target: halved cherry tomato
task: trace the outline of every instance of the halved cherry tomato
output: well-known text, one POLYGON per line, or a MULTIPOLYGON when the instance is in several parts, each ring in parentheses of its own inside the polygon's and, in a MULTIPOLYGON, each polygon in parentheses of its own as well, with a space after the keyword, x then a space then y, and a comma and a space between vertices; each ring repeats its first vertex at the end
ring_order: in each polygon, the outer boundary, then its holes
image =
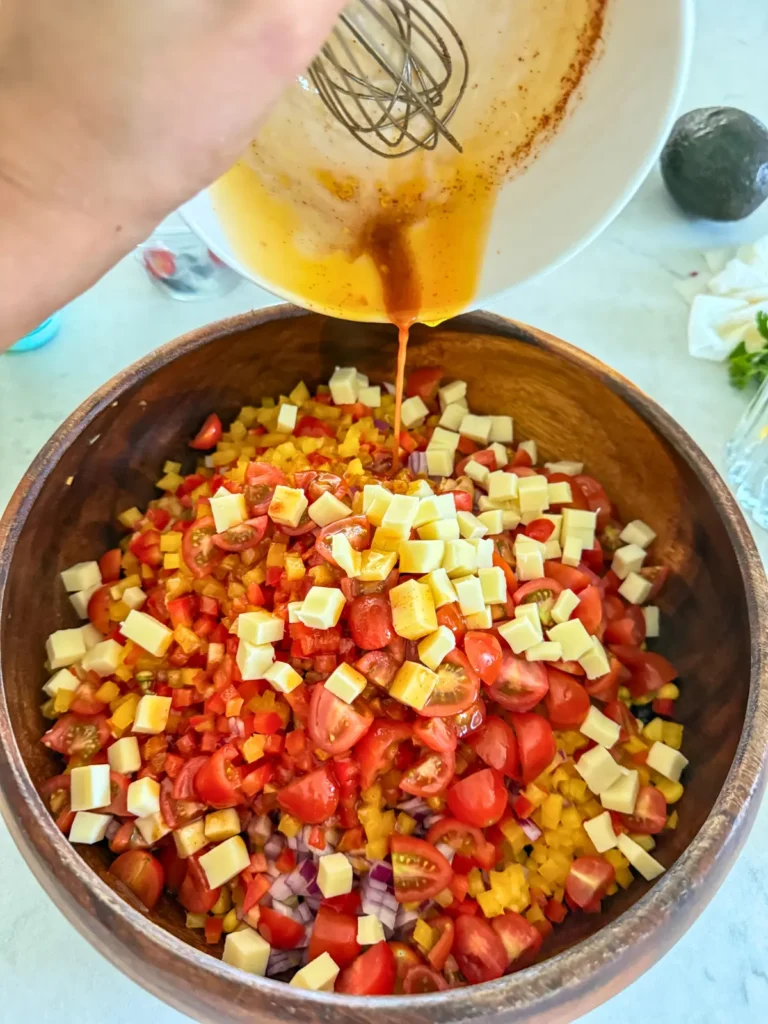
POLYGON ((355 662, 355 667, 372 683, 384 689, 388 689, 395 677, 399 666, 394 657, 387 651, 370 651, 362 656, 359 660, 355 662))
POLYGON ((333 429, 329 424, 318 418, 310 416, 303 416, 299 419, 294 432, 295 436, 302 437, 311 437, 320 438, 324 437, 335 438, 335 433, 333 429))
POLYGON ((373 725, 373 717, 369 712, 359 713, 350 705, 343 701, 321 684, 317 684, 312 691, 307 729, 314 745, 332 755, 339 755, 351 749, 373 725))
POLYGON ((495 716, 489 716, 481 728, 467 740, 468 745, 474 750, 484 763, 502 774, 516 779, 519 778, 520 768, 519 754, 517 738, 512 728, 502 718, 495 716))
POLYGON ((611 520, 613 513, 613 506, 601 484, 591 476, 580 474, 574 477, 574 481, 584 495, 590 510, 597 513, 597 530, 603 530, 611 520))
POLYGON ((633 815, 621 815, 621 818, 631 833, 650 834, 658 834, 664 829, 667 818, 667 806, 663 795, 660 790, 649 784, 641 787, 637 798, 633 815))
POLYGON ((106 710, 106 704, 96 698, 96 693, 99 687, 100 683, 89 678, 77 687, 74 698, 70 706, 70 712, 77 715, 88 716, 98 715, 106 710))
POLYGON ((182 906, 190 913, 206 914, 211 910, 218 900, 221 893, 221 887, 209 888, 207 878, 203 869, 199 863, 199 853, 186 859, 187 869, 177 897, 182 906))
POLYGON ((114 815, 120 817, 128 815, 127 800, 127 795, 129 786, 131 781, 127 776, 114 771, 110 771, 110 803, 103 808, 99 809, 99 813, 114 815))
POLYGON ((449 717, 469 708, 477 699, 480 687, 480 680, 461 651, 453 650, 445 658, 437 670, 438 679, 427 704, 419 713, 425 717, 449 717))
POLYGON ((496 682, 502 667, 502 650, 498 639, 489 632, 469 631, 464 638, 464 650, 471 666, 480 677, 483 683, 489 686, 496 682))
POLYGON ((337 534, 344 534, 353 550, 362 551, 369 547, 370 541, 370 524, 365 516, 351 516, 324 527, 318 535, 315 546, 317 554, 334 566, 338 567, 331 550, 332 537, 337 534))
POLYGON ((424 720, 420 718, 413 725, 413 736, 416 741, 437 752, 454 751, 458 741, 455 728, 450 719, 434 717, 424 720))
POLYGON ((495 684, 489 688, 489 696, 505 709, 512 711, 530 711, 545 697, 549 687, 546 667, 540 662, 529 662, 506 649, 503 654, 500 672, 495 684))
POLYGON ((109 840, 109 848, 112 853, 116 854, 120 854, 130 850, 147 849, 149 845, 143 838, 141 834, 135 826, 135 819, 124 821, 109 840))
MULTIPOLYGON (((160 786, 160 812, 165 823, 169 828, 174 829, 178 828, 202 817, 207 809, 207 803, 198 801, 194 795, 190 798, 179 799, 174 796, 174 784, 171 780, 166 778, 162 782, 160 786)), ((192 761, 208 761, 208 758, 196 758, 192 761)))
POLYGON ((350 914, 340 913, 322 905, 317 914, 309 943, 308 956, 310 962, 327 951, 339 967, 344 968, 352 964, 362 951, 357 939, 357 917, 350 914))
POLYGON ((589 696, 584 688, 574 676, 557 670, 550 666, 546 668, 549 686, 549 690, 545 698, 545 703, 550 722, 555 729, 577 730, 588 714, 591 706, 589 696))
POLYGON ((195 521, 193 525, 184 533, 182 544, 182 553, 185 564, 196 578, 203 578, 211 573, 222 557, 220 550, 216 547, 214 540, 216 529, 213 517, 205 517, 195 521))
POLYGON ((150 910, 154 908, 162 894, 165 878, 162 864, 148 852, 135 850, 121 854, 111 863, 109 871, 117 878, 150 910))
POLYGON ((518 587, 513 596, 514 605, 533 603, 538 605, 541 622, 546 626, 553 625, 551 611, 556 600, 563 588, 555 579, 545 577, 527 582, 518 587))
POLYGON ((213 536, 213 544, 222 550, 228 552, 241 552, 257 546, 263 539, 270 521, 267 515, 252 519, 213 536))
POLYGON ((678 673, 669 661, 661 655, 655 652, 644 651, 623 645, 611 645, 610 650, 631 673, 631 678, 628 683, 629 688, 633 696, 642 696, 658 689, 663 685, 672 681, 678 677, 678 673))
POLYGON ((113 548, 104 553, 98 561, 99 568, 101 575, 101 580, 103 584, 115 583, 118 579, 119 581, 122 561, 122 552, 120 548, 113 548))
POLYGON ((431 751, 417 763, 406 771, 399 782, 400 789, 407 793, 424 798, 438 795, 444 791, 453 777, 455 768, 455 756, 453 751, 448 750, 440 752, 431 751))
POLYGON ((309 486, 309 497, 312 501, 316 501, 321 497, 323 493, 332 493, 336 492, 342 483, 341 477, 330 473, 319 473, 309 486))
POLYGON ((609 887, 615 881, 615 870, 613 866, 600 856, 578 857, 571 865, 565 884, 565 893, 575 905, 583 909, 587 907, 595 901, 601 900, 609 887))
POLYGON ((373 594, 357 597, 348 605, 349 617, 348 622, 351 635, 356 645, 364 650, 379 650, 386 647, 396 635, 393 624, 391 603, 387 596, 380 594, 373 594))
POLYGON ((387 719, 377 719, 355 748, 354 755, 360 767, 360 787, 364 791, 372 786, 378 776, 392 769, 399 745, 404 741, 410 739, 413 731, 410 723, 394 721, 387 719))
POLYGON ((223 426, 218 414, 212 413, 207 418, 195 437, 189 444, 189 447, 195 450, 209 450, 215 447, 221 438, 223 431, 223 426))
POLYGON ((455 490, 451 492, 453 498, 456 511, 471 511, 473 506, 472 496, 468 492, 461 490, 455 490))
POLYGON ((508 804, 508 795, 501 775, 495 769, 485 768, 454 783, 448 791, 447 802, 452 814, 461 821, 478 828, 484 828, 494 824, 501 818, 508 804))
POLYGON ((579 602, 571 617, 580 620, 590 635, 599 635, 603 620, 604 612, 601 592, 597 586, 589 586, 579 593, 579 602))
POLYGON ((97 715, 86 718, 71 714, 65 714, 56 723, 42 738, 42 743, 51 749, 68 757, 77 756, 84 760, 88 760, 104 747, 111 735, 105 715, 97 715))
POLYGON ((525 786, 540 775, 549 765, 555 756, 556 746, 554 735, 550 723, 540 715, 533 713, 512 713, 510 718, 518 740, 522 769, 522 781, 525 786))
POLYGON ((548 475, 548 479, 549 483, 567 482, 571 487, 572 501, 564 503, 552 503, 552 508, 557 509, 564 507, 574 508, 586 511, 590 510, 586 498, 574 477, 561 473, 553 473, 548 475))
POLYGON ((508 957, 503 943, 489 923, 479 917, 462 915, 456 919, 453 952, 462 973, 471 984, 477 984, 493 980, 504 975, 508 962, 508 957))
MULTIPOLYGON (((496 471, 498 468, 497 460, 495 452, 489 449, 470 452, 457 464, 454 475, 457 479, 465 474, 467 464, 471 461, 477 462, 492 472, 496 471)), ((462 450, 460 446, 459 450, 462 450)))
POLYGON ((444 375, 444 370, 440 367, 423 367, 411 371, 408 376, 406 384, 406 396, 411 397, 419 396, 426 404, 435 400, 441 380, 444 375))
POLYGON ((537 929, 526 920, 521 914, 511 911, 506 911, 503 915, 493 918, 490 923, 494 931, 500 938, 505 950, 509 964, 516 963, 517 967, 525 966, 532 962, 542 945, 542 936, 537 929))
POLYGON ((438 934, 437 940, 427 955, 428 962, 437 970, 442 970, 451 951, 455 935, 454 921, 449 916, 440 916, 430 921, 430 925, 438 934))
POLYGON ((425 964, 419 964, 412 967, 405 975, 403 979, 403 994, 424 994, 442 991, 448 988, 448 984, 442 974, 425 964))
POLYGON ((174 844, 170 843, 157 852, 158 859, 163 867, 165 875, 165 887, 173 893, 177 894, 183 882, 187 869, 186 861, 179 857, 174 844))
POLYGON ((335 813, 339 798, 338 784, 334 776, 330 765, 327 764, 295 780, 282 788, 277 795, 278 802, 282 809, 308 824, 322 824, 335 813))
POLYGON ((284 950, 295 949, 305 936, 305 926, 297 921, 268 907, 260 906, 259 911, 258 931, 267 942, 273 947, 284 950))
POLYGON ((440 843, 450 846, 462 856, 474 861, 482 868, 486 870, 493 868, 496 862, 496 855, 494 846, 486 840, 481 830, 455 818, 443 818, 431 827, 426 836, 426 841, 435 846, 440 843))
POLYGON ((553 521, 546 519, 535 519, 525 527, 525 535, 541 543, 546 543, 551 537, 555 528, 553 521))
POLYGON ((396 900, 401 903, 418 902, 432 898, 449 885, 453 872, 450 864, 442 854, 426 841, 409 836, 393 834, 390 843, 392 865, 394 876, 394 887, 396 900))
POLYGON ((40 789, 41 796, 48 806, 55 819, 55 823, 62 833, 68 834, 76 813, 71 810, 71 776, 62 774, 47 780, 40 789))
POLYGON ((110 591, 110 586, 106 585, 96 590, 91 596, 88 602, 87 610, 87 614, 90 621, 101 633, 106 634, 109 630, 109 611, 111 602, 110 591))
POLYGON ((240 757, 239 751, 230 743, 215 751, 210 759, 200 767, 195 776, 194 785, 202 801, 215 808, 222 809, 236 806, 243 803, 243 796, 240 790, 241 778, 240 773, 232 766, 232 762, 240 757))
POLYGON ((564 565, 560 562, 546 561, 544 565, 546 577, 558 583, 562 589, 569 589, 578 594, 594 581, 591 575, 581 567, 577 568, 564 565))
POLYGON ((394 991, 397 971, 394 955, 390 947, 385 941, 381 941, 356 958, 354 962, 341 973, 335 987, 336 992, 354 995, 391 995, 394 991))
POLYGON ((414 967, 425 964, 423 959, 414 947, 404 942, 396 941, 390 941, 388 944, 393 955, 396 969, 396 990, 401 990, 403 980, 409 972, 414 967))
POLYGON ((290 537, 296 537, 303 536, 317 529, 317 526, 305 510, 297 526, 291 527, 284 525, 279 526, 280 533, 290 537))
POLYGON ((625 703, 617 698, 606 703, 603 713, 608 717, 621 726, 623 733, 620 738, 625 741, 628 737, 639 735, 638 723, 625 703))
POLYGON ((639 647, 646 638, 646 629, 645 620, 641 609, 636 606, 630 606, 623 610, 623 615, 607 623, 604 635, 604 643, 634 647, 639 647))
POLYGON ((264 462, 251 462, 246 469, 244 493, 250 516, 257 517, 267 514, 270 505, 277 485, 287 485, 289 481, 285 473, 276 467, 264 462))
POLYGON ((624 679, 628 681, 630 677, 629 671, 614 657, 609 658, 610 671, 603 676, 584 682, 585 689, 589 696, 604 701, 611 701, 617 699, 620 680, 624 679))
POLYGON ((479 730, 486 718, 486 707, 485 702, 479 698, 466 709, 451 717, 452 722, 458 739, 461 740, 479 730))
POLYGON ((454 635, 457 646, 462 646, 467 630, 466 622, 458 604, 452 603, 443 606, 436 611, 438 626, 446 626, 454 635))
POLYGON ((650 602, 654 600, 665 585, 670 573, 670 566, 647 566, 640 569, 640 575, 645 579, 651 582, 652 586, 646 601, 650 602))
POLYGON ((133 535, 129 544, 129 549, 142 563, 152 567, 159 567, 164 559, 159 546, 160 535, 157 530, 150 529, 133 535))

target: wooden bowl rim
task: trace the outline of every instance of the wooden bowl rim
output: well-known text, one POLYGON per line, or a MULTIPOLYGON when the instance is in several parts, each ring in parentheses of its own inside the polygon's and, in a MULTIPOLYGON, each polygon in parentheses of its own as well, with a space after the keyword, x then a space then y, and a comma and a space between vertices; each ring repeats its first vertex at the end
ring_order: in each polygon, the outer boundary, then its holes
MULTIPOLYGON (((335 1011, 369 1014, 382 1021, 393 1014, 454 1020, 519 1011, 528 1019, 544 1020, 566 1002, 580 1005, 579 1013, 618 991, 617 975, 632 981, 664 954, 684 931, 672 923, 677 905, 696 897, 698 915, 717 890, 751 827, 768 774, 768 676, 765 638, 768 634, 768 584, 758 550, 741 510, 717 471, 695 442, 658 404, 623 376, 588 354, 545 332, 494 314, 477 311, 448 321, 443 328, 492 333, 539 347, 603 379, 604 384, 630 405, 693 468, 724 523, 735 553, 745 591, 752 648, 749 695, 740 743, 722 789, 703 827, 671 868, 625 913, 587 939, 545 961, 523 971, 483 985, 421 996, 359 997, 295 990, 278 981, 244 974, 176 938, 121 899, 84 862, 54 824, 32 782, 12 732, 0 663, 0 810, 28 865, 56 904, 87 939, 94 941, 84 906, 108 926, 115 914, 149 945, 172 979, 174 960, 200 971, 217 992, 278 998, 286 1017, 313 1013, 327 1021, 335 1011), (15 810, 26 805, 34 810, 45 843, 37 843, 22 829, 15 810), (581 1003, 595 987, 603 990, 600 999, 581 1003), (66 892, 58 881, 66 868, 66 892)), ((211 323, 175 339, 120 372, 78 407, 37 455, 15 491, 0 522, 0 616, 3 609, 14 545, 43 485, 65 451, 106 406, 121 399, 129 389, 175 359, 224 336, 268 323, 314 315, 286 303, 211 323)), ((138 983, 191 1012, 187 1001, 129 972, 138 983)), ((98 948, 125 971, 109 949, 98 948)))

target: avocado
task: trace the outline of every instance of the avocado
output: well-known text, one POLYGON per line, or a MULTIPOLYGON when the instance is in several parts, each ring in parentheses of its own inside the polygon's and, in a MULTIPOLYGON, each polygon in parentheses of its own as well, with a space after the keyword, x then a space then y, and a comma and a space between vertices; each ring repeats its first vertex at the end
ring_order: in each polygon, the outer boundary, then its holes
POLYGON ((661 170, 666 187, 674 200, 687 214, 718 221, 737 221, 749 216, 768 198, 768 128, 756 118, 740 109, 729 107, 710 107, 692 110, 678 120, 662 153, 661 170))

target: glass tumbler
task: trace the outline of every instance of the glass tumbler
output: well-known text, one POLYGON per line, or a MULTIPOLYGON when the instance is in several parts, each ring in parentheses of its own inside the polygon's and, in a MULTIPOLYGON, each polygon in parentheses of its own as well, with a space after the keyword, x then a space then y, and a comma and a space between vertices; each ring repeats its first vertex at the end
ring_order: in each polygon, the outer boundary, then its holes
POLYGON ((170 297, 180 301, 188 301, 220 297, 227 294, 241 282, 242 278, 215 255, 198 236, 185 227, 161 226, 148 240, 137 247, 136 256, 153 285, 170 297))
POLYGON ((768 529, 768 378, 766 378, 745 411, 726 448, 726 463, 728 479, 740 504, 752 517, 759 526, 768 529))

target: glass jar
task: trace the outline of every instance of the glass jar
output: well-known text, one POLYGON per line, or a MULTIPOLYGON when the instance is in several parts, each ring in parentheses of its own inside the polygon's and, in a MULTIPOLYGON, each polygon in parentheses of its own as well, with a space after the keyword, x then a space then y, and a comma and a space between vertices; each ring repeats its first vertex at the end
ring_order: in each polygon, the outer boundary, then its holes
POLYGON ((221 297, 234 289, 243 278, 216 256, 196 234, 182 226, 161 226, 143 243, 137 247, 136 255, 152 284, 171 298, 182 301, 221 297))
POLYGON ((745 411, 726 448, 727 477, 741 506, 748 512, 759 526, 768 529, 768 378, 765 379, 745 411))

